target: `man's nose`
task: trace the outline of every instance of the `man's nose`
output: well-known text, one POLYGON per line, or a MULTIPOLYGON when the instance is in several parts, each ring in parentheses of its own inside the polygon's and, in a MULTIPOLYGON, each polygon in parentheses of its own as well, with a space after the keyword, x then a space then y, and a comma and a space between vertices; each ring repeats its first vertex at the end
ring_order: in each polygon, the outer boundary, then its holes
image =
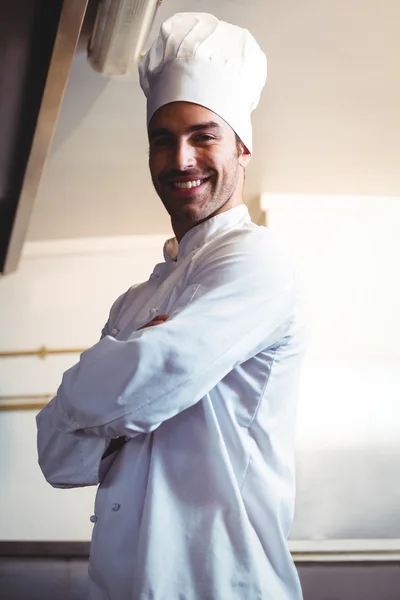
POLYGON ((196 165, 196 161, 195 148, 191 144, 184 140, 179 140, 176 145, 175 152, 175 158, 176 168, 181 171, 188 170, 196 165))

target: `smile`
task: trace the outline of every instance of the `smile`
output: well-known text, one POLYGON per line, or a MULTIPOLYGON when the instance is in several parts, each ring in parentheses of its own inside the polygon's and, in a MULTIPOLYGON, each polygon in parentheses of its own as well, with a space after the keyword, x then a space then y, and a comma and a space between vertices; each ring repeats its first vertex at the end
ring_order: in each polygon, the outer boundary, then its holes
POLYGON ((173 184, 175 188, 182 189, 189 189, 201 186, 202 180, 193 180, 195 181, 179 182, 174 182, 173 184))

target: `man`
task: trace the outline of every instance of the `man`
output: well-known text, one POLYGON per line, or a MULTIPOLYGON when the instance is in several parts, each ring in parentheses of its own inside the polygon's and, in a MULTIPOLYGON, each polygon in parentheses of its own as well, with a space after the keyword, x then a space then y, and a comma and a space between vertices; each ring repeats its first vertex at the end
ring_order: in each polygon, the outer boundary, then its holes
POLYGON ((302 592, 286 541, 292 521, 294 497, 293 450, 295 403, 302 344, 297 295, 292 271, 277 249, 269 231, 253 224, 243 203, 244 172, 252 153, 250 113, 257 104, 266 76, 266 58, 249 33, 207 14, 181 13, 166 21, 140 67, 141 84, 147 98, 150 171, 154 186, 170 216, 175 238, 165 243, 165 262, 156 266, 148 282, 129 289, 113 306, 101 341, 81 355, 80 362, 65 373, 56 397, 38 416, 39 462, 48 481, 57 488, 100 484, 96 500, 89 570, 92 600, 122 600, 299 600, 302 592))

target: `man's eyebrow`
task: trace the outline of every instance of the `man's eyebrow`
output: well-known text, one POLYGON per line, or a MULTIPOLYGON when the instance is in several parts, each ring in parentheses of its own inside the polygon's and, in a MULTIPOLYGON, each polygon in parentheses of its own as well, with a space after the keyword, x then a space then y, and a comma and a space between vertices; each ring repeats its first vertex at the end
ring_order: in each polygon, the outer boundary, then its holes
MULTIPOLYGON (((221 128, 219 124, 213 121, 208 122, 200 123, 190 126, 187 131, 191 133, 193 132, 210 129, 218 130, 221 128)), ((149 134, 149 139, 152 140, 158 137, 164 136, 173 135, 172 131, 171 131, 166 128, 160 128, 152 130, 149 134)))
POLYGON ((149 132, 149 139, 151 140, 155 138, 167 135, 171 135, 172 132, 170 131, 166 128, 159 128, 149 132))
POLYGON ((220 125, 218 123, 211 121, 207 122, 201 123, 191 126, 189 129, 190 132, 193 132, 206 129, 216 129, 214 130, 220 129, 220 125))

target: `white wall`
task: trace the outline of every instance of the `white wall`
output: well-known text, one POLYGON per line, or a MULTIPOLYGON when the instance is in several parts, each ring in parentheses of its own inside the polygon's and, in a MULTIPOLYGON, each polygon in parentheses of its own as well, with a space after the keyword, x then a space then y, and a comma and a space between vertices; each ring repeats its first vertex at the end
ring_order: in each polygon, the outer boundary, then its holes
POLYGON ((274 196, 264 195, 261 203, 268 212, 268 224, 284 238, 303 276, 310 306, 310 320, 312 327, 312 339, 308 352, 319 358, 380 361, 398 360, 400 356, 400 319, 398 315, 400 296, 399 262, 400 256, 400 198, 358 198, 339 196, 274 196))
MULTIPOLYGON (((298 471, 297 512, 291 538, 318 540, 341 538, 388 538, 400 538, 398 465, 400 460, 400 346, 400 293, 398 264, 400 255, 400 202, 395 199, 362 200, 332 198, 264 197, 269 223, 285 239, 303 276, 309 302, 310 340, 300 391, 297 461, 298 471)), ((0 280, 0 350, 69 347, 87 347, 97 340, 112 301, 132 283, 146 279, 160 256, 165 236, 29 243, 17 273, 0 280)), ((2 484, 0 522, 0 539, 65 540, 89 540, 94 489, 54 490, 46 484, 37 466, 34 411, 0 413, 0 476, 2 484)), ((63 371, 78 358, 74 356, 0 359, 0 394, 55 392, 63 371)))
POLYGON ((321 540, 336 538, 400 538, 398 511, 400 504, 400 481, 398 475, 400 456, 400 270, 400 198, 369 198, 265 195, 261 201, 268 214, 268 224, 283 237, 302 276, 307 297, 310 329, 308 351, 303 371, 299 402, 297 458, 297 501, 295 522, 291 534, 292 538, 321 540))
MULTIPOLYGON (((97 341, 113 301, 132 284, 147 279, 156 262, 162 261, 162 247, 166 236, 139 236, 135 238, 118 238, 28 243, 17 272, 0 280, 0 351, 35 349, 44 345, 49 348, 86 348, 97 341)), ((13 412, 0 412, 0 475, 1 485, 0 540, 89 540, 92 527, 89 518, 93 510, 94 488, 71 490, 54 490, 46 483, 37 464, 35 415, 37 411, 17 411, 13 412)), ((36 357, 0 359, 0 395, 55 392, 65 369, 77 361, 78 355, 48 356, 44 361, 36 357)))

